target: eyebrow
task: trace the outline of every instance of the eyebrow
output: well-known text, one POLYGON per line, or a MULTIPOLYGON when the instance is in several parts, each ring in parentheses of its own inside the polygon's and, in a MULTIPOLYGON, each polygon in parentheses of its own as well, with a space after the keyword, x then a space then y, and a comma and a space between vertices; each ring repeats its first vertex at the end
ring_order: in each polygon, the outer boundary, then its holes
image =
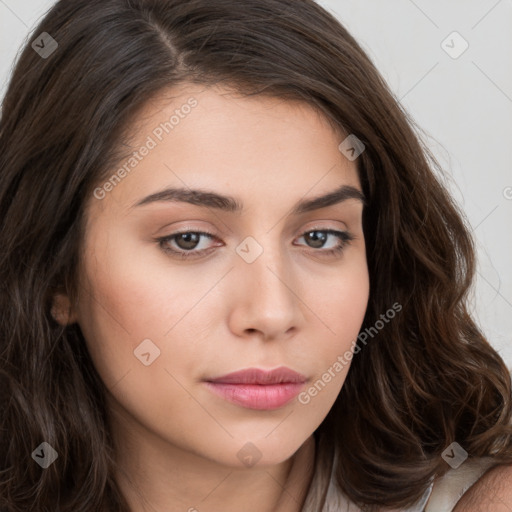
MULTIPOLYGON (((232 213, 242 212, 244 204, 233 197, 221 195, 212 191, 204 190, 180 188, 168 188, 152 194, 135 203, 131 208, 161 202, 183 202, 203 207, 216 209, 232 213)), ((350 199, 355 199, 364 203, 365 199, 364 194, 358 189, 352 186, 347 185, 343 185, 333 191, 321 196, 310 199, 303 199, 296 203, 291 212, 292 215, 296 215, 309 212, 337 204, 350 199)))

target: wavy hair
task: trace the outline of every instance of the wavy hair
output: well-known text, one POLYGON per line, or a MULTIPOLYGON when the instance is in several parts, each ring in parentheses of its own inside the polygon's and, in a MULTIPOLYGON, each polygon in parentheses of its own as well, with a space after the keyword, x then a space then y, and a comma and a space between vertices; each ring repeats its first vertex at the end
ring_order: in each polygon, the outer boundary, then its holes
POLYGON ((122 512, 130 510, 114 479, 115 458, 105 410, 106 389, 92 363, 78 324, 60 326, 51 316, 52 296, 63 290, 76 302, 84 237, 86 205, 97 183, 106 180, 116 162, 128 155, 127 133, 138 111, 157 94, 178 84, 226 85, 245 95, 263 95, 305 102, 320 112, 339 133, 356 135, 367 147, 357 160, 358 174, 367 200, 362 217, 370 279, 370 297, 362 329, 370 329, 395 302, 403 310, 357 353, 335 404, 314 435, 317 446, 314 476, 302 512, 318 512, 324 506, 331 470, 339 492, 369 511, 377 505, 407 506, 418 500, 433 479, 449 470, 440 453, 455 440, 473 457, 493 456, 497 464, 511 463, 511 381, 506 365, 470 317, 467 301, 475 270, 474 247, 467 221, 442 184, 442 170, 415 131, 415 126, 361 47, 334 16, 310 0, 62 0, 54 5, 32 34, 32 39, 47 31, 59 47, 44 59, 27 43, 17 58, 5 97, 0 125, 0 411, 0 509, 7 512, 36 511, 81 512, 103 510, 122 512), (59 462, 42 471, 31 459, 31 452, 45 440, 59 453, 59 462), (339 455, 334 467, 333 446, 339 455))

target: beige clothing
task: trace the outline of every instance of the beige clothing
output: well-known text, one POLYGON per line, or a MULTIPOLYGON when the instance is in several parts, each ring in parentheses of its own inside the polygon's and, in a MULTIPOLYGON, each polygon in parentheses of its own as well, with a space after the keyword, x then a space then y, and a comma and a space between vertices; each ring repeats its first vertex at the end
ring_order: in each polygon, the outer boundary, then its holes
MULTIPOLYGON (((467 459, 458 468, 449 470, 445 475, 432 483, 421 498, 411 507, 405 509, 401 509, 400 512, 452 512, 457 503, 465 492, 491 467, 496 464, 492 458, 467 459)), ((343 495, 335 491, 336 487, 332 474, 325 506, 321 512, 360 512, 361 509, 351 502, 343 495)))
POLYGON ((464 462, 456 469, 452 469, 441 478, 434 483, 434 487, 432 493, 425 509, 425 512, 451 512, 464 493, 490 468, 496 464, 490 456, 485 458, 468 459, 464 462))

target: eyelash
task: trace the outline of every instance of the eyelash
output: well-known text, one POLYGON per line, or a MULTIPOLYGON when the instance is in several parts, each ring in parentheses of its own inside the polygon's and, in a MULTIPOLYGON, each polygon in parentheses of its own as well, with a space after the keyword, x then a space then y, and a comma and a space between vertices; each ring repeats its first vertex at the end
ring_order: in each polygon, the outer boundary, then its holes
MULTIPOLYGON (((193 234, 202 235, 212 239, 217 237, 211 233, 202 231, 194 231, 181 231, 168 236, 156 239, 161 249, 164 253, 169 254, 183 260, 196 257, 200 257, 201 255, 211 251, 211 249, 195 250, 190 250, 188 251, 171 249, 167 244, 167 243, 184 234, 193 234)), ((324 256, 331 256, 340 255, 345 249, 355 238, 352 234, 347 231, 340 231, 332 229, 321 229, 313 228, 302 233, 301 237, 312 232, 318 232, 337 236, 342 243, 333 249, 324 250, 320 249, 316 250, 313 247, 313 252, 320 252, 324 256)))

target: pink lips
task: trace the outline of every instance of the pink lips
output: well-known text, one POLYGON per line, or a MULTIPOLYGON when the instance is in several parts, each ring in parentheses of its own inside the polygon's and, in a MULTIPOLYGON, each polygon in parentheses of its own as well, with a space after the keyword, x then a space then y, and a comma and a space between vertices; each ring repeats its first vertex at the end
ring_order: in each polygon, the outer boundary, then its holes
POLYGON ((279 408, 291 401, 302 389, 308 378, 286 367, 280 367, 270 371, 253 368, 235 372, 213 379, 208 379, 205 383, 210 390, 231 402, 247 408, 259 410, 271 410, 279 408))

